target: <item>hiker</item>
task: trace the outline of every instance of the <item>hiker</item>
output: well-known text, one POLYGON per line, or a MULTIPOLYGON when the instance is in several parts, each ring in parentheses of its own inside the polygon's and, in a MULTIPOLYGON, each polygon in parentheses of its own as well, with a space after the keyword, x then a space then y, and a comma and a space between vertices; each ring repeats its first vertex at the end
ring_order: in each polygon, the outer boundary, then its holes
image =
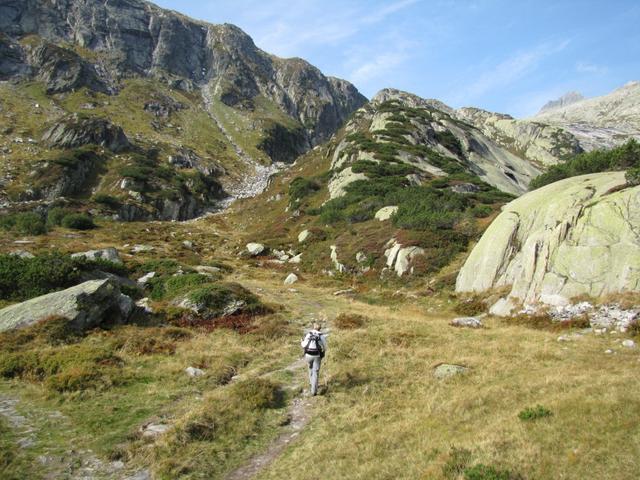
POLYGON ((315 396, 317 393, 319 373, 322 359, 324 357, 327 348, 326 335, 322 333, 320 325, 317 322, 313 324, 312 329, 308 332, 306 334, 301 342, 301 345, 304 350, 305 358, 309 369, 310 391, 311 395, 315 396))

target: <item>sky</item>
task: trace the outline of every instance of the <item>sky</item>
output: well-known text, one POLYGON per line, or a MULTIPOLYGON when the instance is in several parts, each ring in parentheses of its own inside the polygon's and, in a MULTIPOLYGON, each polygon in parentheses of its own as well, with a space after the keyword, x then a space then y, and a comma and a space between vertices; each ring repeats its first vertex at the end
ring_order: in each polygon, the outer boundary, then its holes
POLYGON ((632 80, 640 79, 640 0, 634 0, 361 0, 154 0, 156 4, 211 23, 233 23, 250 35, 259 48, 281 57, 301 57, 318 67, 323 73, 349 80, 369 99, 382 88, 391 87, 408 91, 426 98, 436 98, 454 107, 473 106, 522 118, 535 114, 543 104, 570 91, 578 91, 588 97, 606 94, 632 80))

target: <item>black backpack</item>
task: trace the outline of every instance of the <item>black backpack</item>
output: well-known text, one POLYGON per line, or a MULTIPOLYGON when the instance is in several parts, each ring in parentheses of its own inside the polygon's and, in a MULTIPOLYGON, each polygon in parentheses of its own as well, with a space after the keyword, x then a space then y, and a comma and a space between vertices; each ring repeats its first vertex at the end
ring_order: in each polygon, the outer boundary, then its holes
POLYGON ((310 333, 307 343, 304 348, 304 353, 315 356, 318 355, 322 358, 324 358, 325 353, 322 347, 321 338, 321 334, 310 333), (312 342, 315 342, 315 347, 311 348, 310 346, 312 342))

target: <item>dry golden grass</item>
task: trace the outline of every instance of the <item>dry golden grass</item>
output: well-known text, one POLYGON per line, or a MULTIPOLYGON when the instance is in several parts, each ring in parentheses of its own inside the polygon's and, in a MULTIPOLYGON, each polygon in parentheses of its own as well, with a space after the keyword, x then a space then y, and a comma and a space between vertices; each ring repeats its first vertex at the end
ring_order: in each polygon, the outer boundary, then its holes
POLYGON ((571 343, 558 343, 555 334, 489 320, 486 330, 453 329, 444 317, 424 315, 421 305, 403 305, 397 312, 375 306, 350 305, 350 309, 373 319, 365 331, 340 331, 332 340, 321 378, 328 388, 326 395, 317 399, 312 423, 297 442, 259 479, 304 478, 384 479, 447 478, 443 469, 449 458, 452 446, 471 450, 470 462, 496 466, 532 479, 562 478, 571 479, 597 478, 630 479, 639 477, 640 436, 636 427, 640 418, 640 381, 637 374, 639 356, 636 350, 624 350, 612 338, 586 335, 571 343), (469 366, 469 374, 441 382, 433 377, 431 368, 442 362, 469 366), (539 404, 551 410, 553 416, 533 422, 522 422, 517 415, 522 409, 539 404), (615 345, 616 354, 608 355, 603 352, 615 345))

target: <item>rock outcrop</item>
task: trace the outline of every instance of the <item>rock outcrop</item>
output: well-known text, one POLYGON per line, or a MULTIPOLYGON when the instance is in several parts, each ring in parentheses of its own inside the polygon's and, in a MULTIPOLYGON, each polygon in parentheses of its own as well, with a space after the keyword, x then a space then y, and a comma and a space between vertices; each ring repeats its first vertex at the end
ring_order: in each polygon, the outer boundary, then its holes
POLYGON ((34 298, 24 302, 10 306, 0 310, 0 331, 27 327, 49 317, 55 316, 67 318, 71 326, 82 331, 95 327, 106 321, 114 322, 127 320, 134 307, 133 301, 127 296, 121 294, 117 286, 111 280, 91 280, 65 290, 34 298))
POLYGON ((130 147, 130 144, 122 129, 118 126, 103 118, 91 117, 85 117, 78 115, 72 115, 55 124, 44 133, 42 140, 49 146, 64 149, 73 148, 91 144, 100 145, 114 152, 119 152, 130 147))
POLYGON ((624 172, 610 172, 579 176, 559 181, 527 194, 505 206, 503 211, 489 227, 468 258, 457 278, 456 292, 481 292, 494 289, 509 288, 509 293, 492 307, 492 313, 506 315, 522 304, 566 304, 568 299, 584 294, 596 297, 608 294, 629 291, 640 291, 640 186, 625 188, 624 172))
MULTIPOLYGON (((317 68, 300 59, 279 59, 258 49, 248 35, 232 24, 214 25, 194 20, 141 0, 65 0, 57 2, 45 2, 41 0, 9 0, 0 3, 0 31, 13 38, 36 35, 52 43, 70 42, 99 55, 98 65, 104 76, 119 79, 134 75, 155 77, 178 89, 193 90, 205 85, 211 86, 217 98, 227 105, 248 110, 255 108, 255 97, 265 96, 284 113, 304 125, 305 144, 314 145, 325 140, 335 132, 352 112, 367 100, 347 81, 325 77, 317 68)), ((75 85, 97 86, 88 68, 70 58, 63 70, 67 73, 58 78, 68 77, 61 82, 54 82, 54 90, 71 88, 75 85)))
POLYGON ((487 136, 478 128, 457 118, 455 110, 436 100, 428 100, 409 93, 391 89, 384 89, 376 95, 368 105, 358 110, 345 127, 348 135, 335 147, 331 166, 333 174, 328 186, 331 200, 345 195, 348 184, 368 178, 366 172, 354 171, 352 165, 361 161, 377 163, 393 156, 395 161, 402 162, 418 172, 406 176, 409 184, 419 185, 424 178, 441 177, 453 172, 464 170, 477 176, 487 183, 505 192, 518 195, 525 192, 531 180, 541 173, 528 159, 519 156, 499 144, 487 136))

